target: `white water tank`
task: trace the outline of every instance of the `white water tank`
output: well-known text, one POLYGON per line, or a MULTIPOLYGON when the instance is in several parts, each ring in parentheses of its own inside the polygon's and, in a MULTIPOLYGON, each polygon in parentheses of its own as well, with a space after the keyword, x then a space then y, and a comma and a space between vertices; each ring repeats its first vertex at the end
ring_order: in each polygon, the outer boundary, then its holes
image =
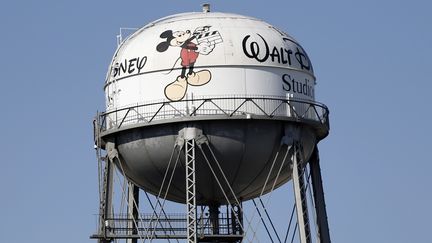
POLYGON ((136 31, 120 45, 113 58, 105 86, 108 109, 114 109, 138 103, 143 103, 164 100, 180 100, 194 97, 255 96, 282 97, 291 97, 309 100, 314 100, 315 92, 315 80, 312 65, 305 51, 296 40, 284 32, 263 21, 254 18, 232 14, 206 12, 204 13, 187 13, 170 16, 153 22, 136 31))
MULTIPOLYGON (((261 20, 240 15, 205 11, 201 13, 184 13, 166 17, 146 25, 124 40, 116 51, 108 71, 105 87, 107 109, 100 117, 99 122, 103 128, 102 140, 116 144, 127 177, 137 185, 150 193, 157 194, 170 159, 170 152, 176 143, 180 129, 190 126, 199 128, 208 139, 237 197, 244 201, 259 195, 276 153, 283 139, 299 140, 303 146, 306 161, 317 143, 328 134, 328 110, 324 105, 315 102, 315 78, 309 57, 299 43, 286 33, 261 20)), ((197 204, 227 203, 203 159, 198 153, 196 161, 197 204)), ((177 168, 180 172, 173 177, 172 187, 167 196, 169 200, 185 202, 185 179, 184 166, 180 163, 177 168)), ((287 163, 278 180, 273 175, 264 191, 269 191, 274 181, 278 187, 291 178, 291 166, 287 163)))

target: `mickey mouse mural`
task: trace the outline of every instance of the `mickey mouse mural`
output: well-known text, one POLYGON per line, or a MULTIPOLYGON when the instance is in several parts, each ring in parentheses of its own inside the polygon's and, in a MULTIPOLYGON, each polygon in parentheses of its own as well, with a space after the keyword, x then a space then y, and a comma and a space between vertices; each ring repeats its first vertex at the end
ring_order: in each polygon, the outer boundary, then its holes
POLYGON ((157 45, 156 50, 159 52, 165 52, 170 47, 176 47, 180 48, 180 56, 174 63, 173 70, 178 60, 181 60, 181 67, 182 65, 181 74, 176 78, 177 79, 166 86, 164 91, 165 95, 169 100, 174 101, 182 100, 187 92, 188 85, 197 86, 201 86, 206 84, 211 80, 212 76, 210 71, 206 69, 195 71, 194 68, 195 63, 200 55, 207 55, 211 53, 215 47, 215 45, 222 42, 222 39, 218 31, 210 31, 211 26, 202 26, 195 29, 193 33, 189 30, 179 30, 175 31, 171 30, 167 30, 160 34, 160 38, 165 39, 157 45))

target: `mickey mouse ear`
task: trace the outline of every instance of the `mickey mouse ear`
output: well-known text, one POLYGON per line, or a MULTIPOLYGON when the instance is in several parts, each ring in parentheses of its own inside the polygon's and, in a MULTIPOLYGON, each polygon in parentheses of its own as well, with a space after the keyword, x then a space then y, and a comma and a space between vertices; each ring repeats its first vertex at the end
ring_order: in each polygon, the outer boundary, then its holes
POLYGON ((160 37, 163 38, 169 38, 173 36, 172 33, 173 33, 172 30, 166 30, 168 31, 163 31, 165 32, 161 33, 160 37))
POLYGON ((169 46, 169 43, 167 42, 162 42, 158 44, 156 48, 158 52, 163 52, 167 50, 169 46))

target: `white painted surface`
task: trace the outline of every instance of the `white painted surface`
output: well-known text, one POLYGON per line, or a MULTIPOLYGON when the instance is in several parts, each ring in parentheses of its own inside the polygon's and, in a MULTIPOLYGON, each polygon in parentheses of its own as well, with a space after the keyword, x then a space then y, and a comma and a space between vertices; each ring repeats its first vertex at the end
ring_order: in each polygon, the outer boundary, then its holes
MULTIPOLYGON (((120 45, 112 61, 105 88, 108 110, 139 104, 165 100, 176 100, 165 92, 166 87, 178 79, 182 71, 181 57, 182 47, 173 45, 178 44, 177 40, 185 40, 184 36, 173 38, 161 38, 161 33, 171 29, 176 36, 177 31, 190 32, 191 37, 195 31, 204 31, 196 35, 189 45, 198 47, 192 55, 198 55, 194 64, 193 72, 198 72, 206 70, 211 74, 211 80, 199 86, 191 86, 190 77, 186 76, 188 81, 184 83, 184 96, 176 99, 180 100, 193 97, 265 96, 274 97, 292 97, 310 100, 314 100, 314 92, 315 80, 312 67, 304 50, 293 38, 260 20, 239 15, 219 13, 187 13, 167 17, 149 24, 133 34, 120 45), (157 50, 157 46, 162 42, 166 42, 166 51, 157 50)), ((185 65, 187 75, 190 66, 185 65)))

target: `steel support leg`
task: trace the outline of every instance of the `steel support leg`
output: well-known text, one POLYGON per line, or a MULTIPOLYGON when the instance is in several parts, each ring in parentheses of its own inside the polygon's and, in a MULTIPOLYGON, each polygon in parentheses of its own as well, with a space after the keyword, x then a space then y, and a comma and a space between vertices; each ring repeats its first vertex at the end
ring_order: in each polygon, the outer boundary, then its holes
POLYGON ((295 197, 295 201, 297 214, 297 218, 301 243, 311 243, 311 239, 309 219, 308 213, 306 191, 306 186, 304 176, 304 169, 305 163, 303 159, 301 147, 299 144, 294 144, 293 149, 293 177, 292 175, 295 197))
POLYGON ((313 191, 315 206, 316 213, 317 217, 318 231, 319 236, 318 237, 320 243, 331 243, 327 217, 322 180, 321 171, 319 161, 319 154, 317 146, 312 155, 309 163, 312 182, 313 191))
MULTIPOLYGON (((139 201, 139 188, 132 183, 128 181, 128 226, 127 226, 130 231, 127 233, 132 235, 130 236, 134 236, 138 235, 138 230, 136 226, 137 226, 139 218, 139 213, 138 209, 139 201)), ((127 239, 127 243, 136 243, 138 242, 138 238, 130 238, 132 239, 127 239)))
POLYGON ((114 143, 112 142, 106 142, 106 149, 107 155, 104 159, 104 171, 102 189, 102 196, 100 204, 100 230, 99 235, 104 236, 97 241, 100 243, 110 243, 114 240, 110 238, 110 234, 112 234, 113 218, 114 218, 113 211, 113 192, 114 172, 115 168, 114 163, 115 160, 119 160, 119 155, 114 143))
POLYGON ((187 215, 187 243, 197 243, 197 228, 196 205, 196 191, 195 168, 195 138, 191 137, 185 136, 185 152, 186 174, 186 193, 187 215))
POLYGON ((112 159, 106 158, 104 165, 104 170, 102 190, 102 196, 100 204, 100 226, 99 231, 100 229, 99 235, 103 235, 104 237, 103 239, 99 239, 99 243, 109 243, 113 241, 107 237, 110 233, 111 225, 111 221, 109 221, 113 218, 112 211, 112 205, 113 183, 113 176, 114 168, 113 164, 112 159))

